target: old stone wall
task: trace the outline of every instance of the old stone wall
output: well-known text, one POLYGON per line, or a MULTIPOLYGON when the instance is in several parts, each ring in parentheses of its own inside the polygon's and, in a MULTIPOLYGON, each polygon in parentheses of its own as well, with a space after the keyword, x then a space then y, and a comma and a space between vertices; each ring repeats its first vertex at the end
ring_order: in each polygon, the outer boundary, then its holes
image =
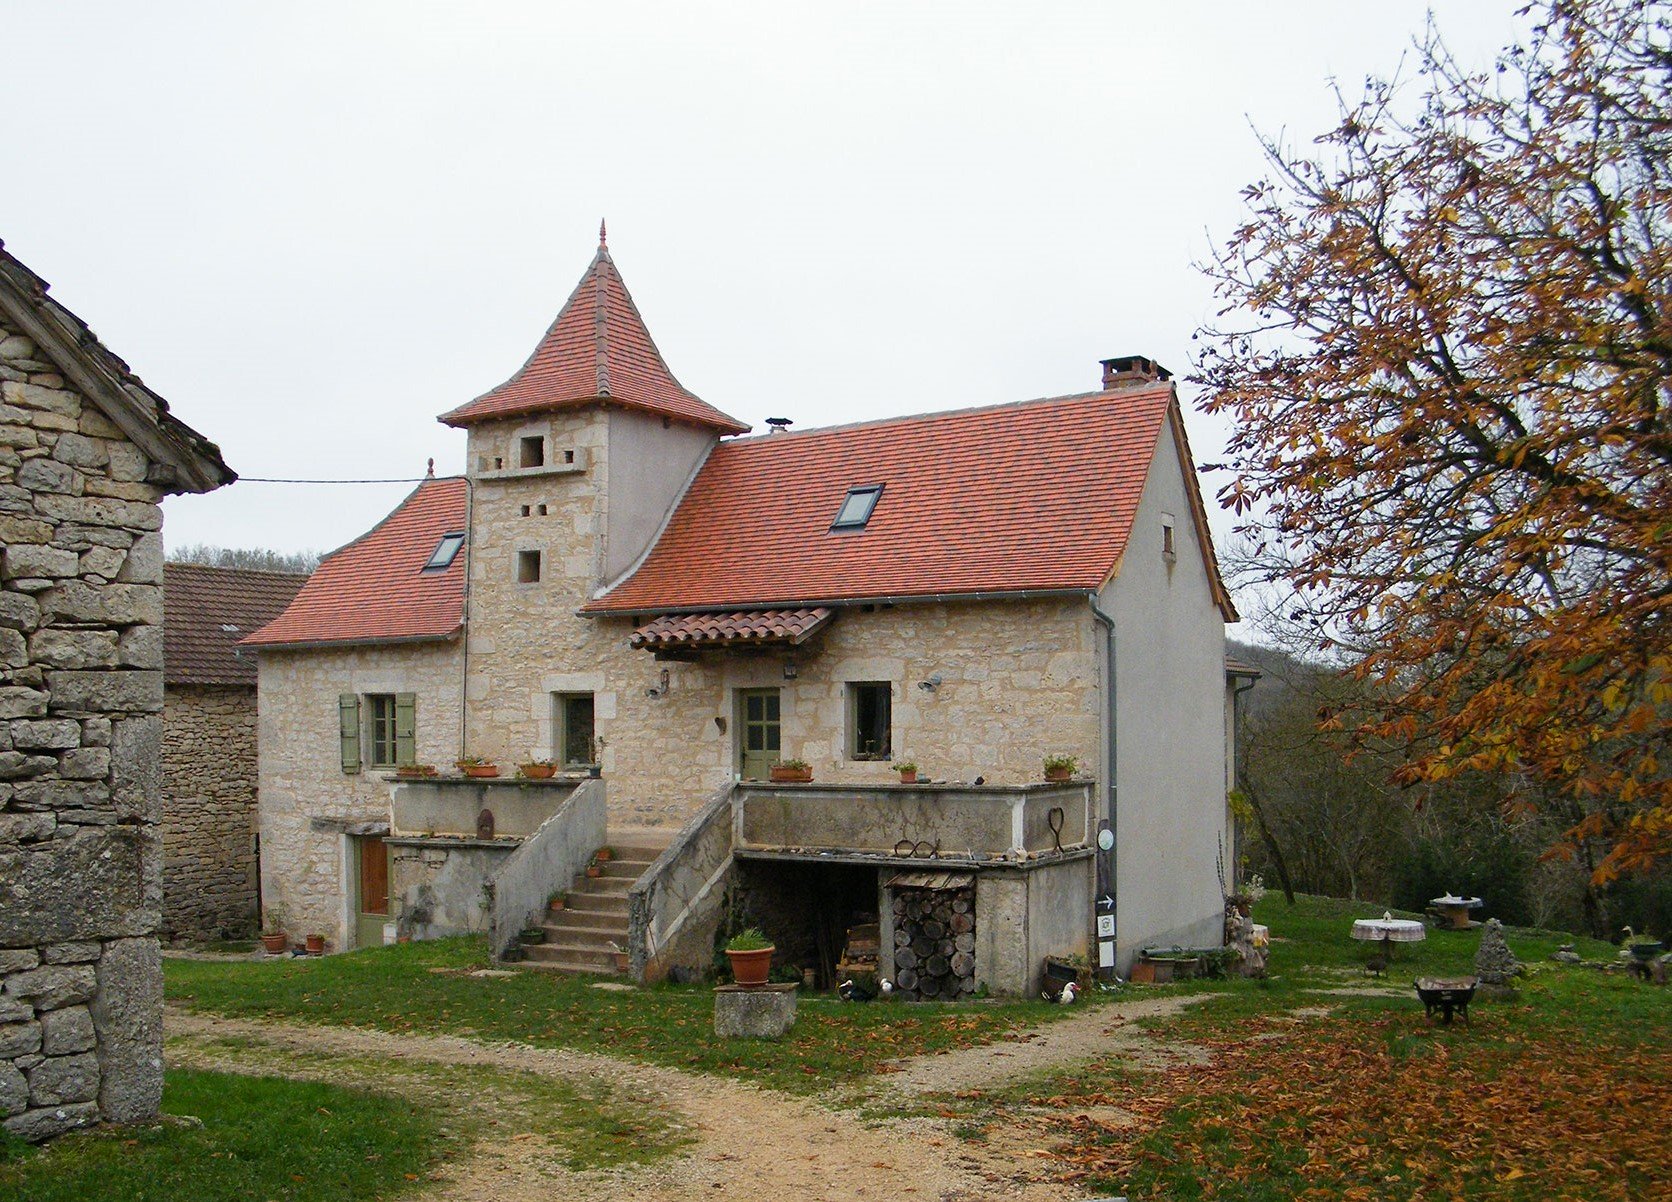
POLYGON ((342 771, 339 742, 339 694, 416 693, 416 760, 449 767, 459 754, 460 647, 456 641, 391 647, 261 651, 259 673, 259 796, 262 897, 267 912, 297 941, 312 931, 324 934, 334 951, 352 946, 349 836, 386 831, 390 817, 390 787, 385 774, 368 767, 352 774, 342 771))
POLYGON ((247 686, 168 686, 163 710, 162 829, 164 845, 163 933, 174 938, 206 939, 248 937, 256 926, 257 714, 255 690, 247 686))
POLYGON ((161 1097, 161 973, 157 937, 161 898, 156 769, 160 761, 163 629, 161 513, 146 458, 21 335, 0 323, 0 805, 0 1117, 8 1133, 35 1140, 96 1120, 131 1121, 156 1115, 161 1097))

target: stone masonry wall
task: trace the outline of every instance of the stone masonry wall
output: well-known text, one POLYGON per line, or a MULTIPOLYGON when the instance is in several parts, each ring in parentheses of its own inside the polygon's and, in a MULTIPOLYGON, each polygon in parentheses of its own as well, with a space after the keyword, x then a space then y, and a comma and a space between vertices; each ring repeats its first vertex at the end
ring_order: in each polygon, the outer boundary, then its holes
POLYGON ((262 650, 259 669, 260 814, 262 899, 269 919, 276 915, 295 941, 314 931, 325 935, 332 951, 351 947, 350 891, 347 835, 385 830, 390 817, 390 790, 384 774, 364 767, 357 775, 342 772, 339 743, 339 694, 416 693, 416 760, 447 767, 458 757, 460 648, 456 641, 399 646, 287 651, 262 650))
POLYGON ((162 518, 146 458, 92 405, 71 389, 28 339, 0 324, 0 800, 0 1119, 8 1133, 35 1141, 96 1120, 133 1121, 156 1116, 161 1098, 160 842, 156 804, 162 705, 162 518))
POLYGON ((163 715, 162 830, 164 845, 163 933, 173 938, 209 939, 248 937, 256 927, 257 717, 255 689, 243 686, 169 686, 166 690, 163 715))

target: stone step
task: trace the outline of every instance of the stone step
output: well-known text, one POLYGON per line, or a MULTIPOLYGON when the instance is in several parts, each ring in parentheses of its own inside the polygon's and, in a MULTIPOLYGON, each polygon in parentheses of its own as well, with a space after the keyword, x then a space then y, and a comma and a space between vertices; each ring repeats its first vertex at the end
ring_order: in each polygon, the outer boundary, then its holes
POLYGON ((549 943, 524 947, 525 959, 530 962, 541 963, 562 963, 585 964, 614 971, 615 957, 613 949, 606 946, 600 947, 566 943, 549 943))
POLYGON ((590 942, 611 941, 625 945, 628 932, 627 923, 605 923, 599 924, 578 924, 570 923, 560 924, 546 923, 539 928, 545 932, 545 942, 580 941, 590 942))
POLYGON ((625 975, 618 972, 613 965, 605 966, 585 962, 561 960, 538 960, 530 959, 524 961, 524 966, 531 970, 559 975, 589 975, 611 977, 619 977, 625 975))

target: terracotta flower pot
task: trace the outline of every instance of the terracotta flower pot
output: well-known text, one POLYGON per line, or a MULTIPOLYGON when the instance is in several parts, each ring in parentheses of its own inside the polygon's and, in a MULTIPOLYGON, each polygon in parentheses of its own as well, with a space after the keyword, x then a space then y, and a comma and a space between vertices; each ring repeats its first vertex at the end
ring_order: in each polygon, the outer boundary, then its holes
POLYGON ((630 959, 630 953, 623 951, 613 952, 616 971, 623 973, 629 972, 631 968, 630 959))
POLYGON ((466 777, 483 779, 490 778, 497 778, 500 774, 499 768, 495 765, 463 765, 460 770, 466 777))
POLYGON ((305 940, 305 948, 308 954, 312 956, 323 955, 325 941, 322 935, 309 934, 305 940))
POLYGON ((265 933, 260 937, 265 951, 269 954, 283 954, 288 948, 288 937, 284 932, 270 933, 265 933))
POLYGON ((900 783, 905 784, 917 783, 918 779, 918 774, 916 770, 903 770, 899 772, 900 783))
POLYGON ((767 983, 775 946, 762 949, 745 951, 726 950, 726 954, 730 962, 736 985, 750 987, 761 986, 767 983))
POLYGON ((552 764, 527 764, 519 766, 519 774, 528 779, 550 779, 556 774, 556 766, 552 764))
POLYGON ((594 879, 601 878, 603 871, 599 865, 593 864, 589 864, 585 869, 585 875, 589 878, 594 879))
POLYGON ((1067 768, 1048 769, 1044 775, 1046 781, 1055 783, 1068 782, 1071 778, 1071 770, 1067 768))
POLYGON ((606 847, 600 847, 595 852, 595 859, 601 863, 610 861, 613 857, 613 849, 606 847))

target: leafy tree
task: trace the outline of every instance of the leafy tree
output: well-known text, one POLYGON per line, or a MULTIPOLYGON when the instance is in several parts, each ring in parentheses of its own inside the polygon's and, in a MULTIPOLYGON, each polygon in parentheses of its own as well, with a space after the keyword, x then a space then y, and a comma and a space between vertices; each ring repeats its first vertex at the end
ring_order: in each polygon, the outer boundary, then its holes
POLYGON ((1236 476, 1220 495, 1267 533, 1257 545, 1267 579, 1285 581, 1317 644, 1341 652, 1368 684, 1369 711, 1332 719, 1362 739, 1401 747, 1400 784, 1435 783, 1472 771, 1498 775, 1522 805, 1556 805, 1568 853, 1594 857, 1597 881, 1645 868, 1672 849, 1672 264, 1672 8, 1649 0, 1544 0, 1522 40, 1484 73, 1464 69, 1431 26, 1414 53, 1416 103, 1410 85, 1371 79, 1359 99, 1340 98, 1340 123, 1303 152, 1265 138, 1269 175, 1247 189, 1248 217, 1207 267, 1226 307, 1195 362, 1205 410, 1236 419, 1229 453, 1236 476))
POLYGON ((188 544, 169 550, 167 557, 170 562, 294 574, 310 574, 319 564, 321 553, 316 551, 285 553, 263 548, 229 548, 206 544, 188 544))

